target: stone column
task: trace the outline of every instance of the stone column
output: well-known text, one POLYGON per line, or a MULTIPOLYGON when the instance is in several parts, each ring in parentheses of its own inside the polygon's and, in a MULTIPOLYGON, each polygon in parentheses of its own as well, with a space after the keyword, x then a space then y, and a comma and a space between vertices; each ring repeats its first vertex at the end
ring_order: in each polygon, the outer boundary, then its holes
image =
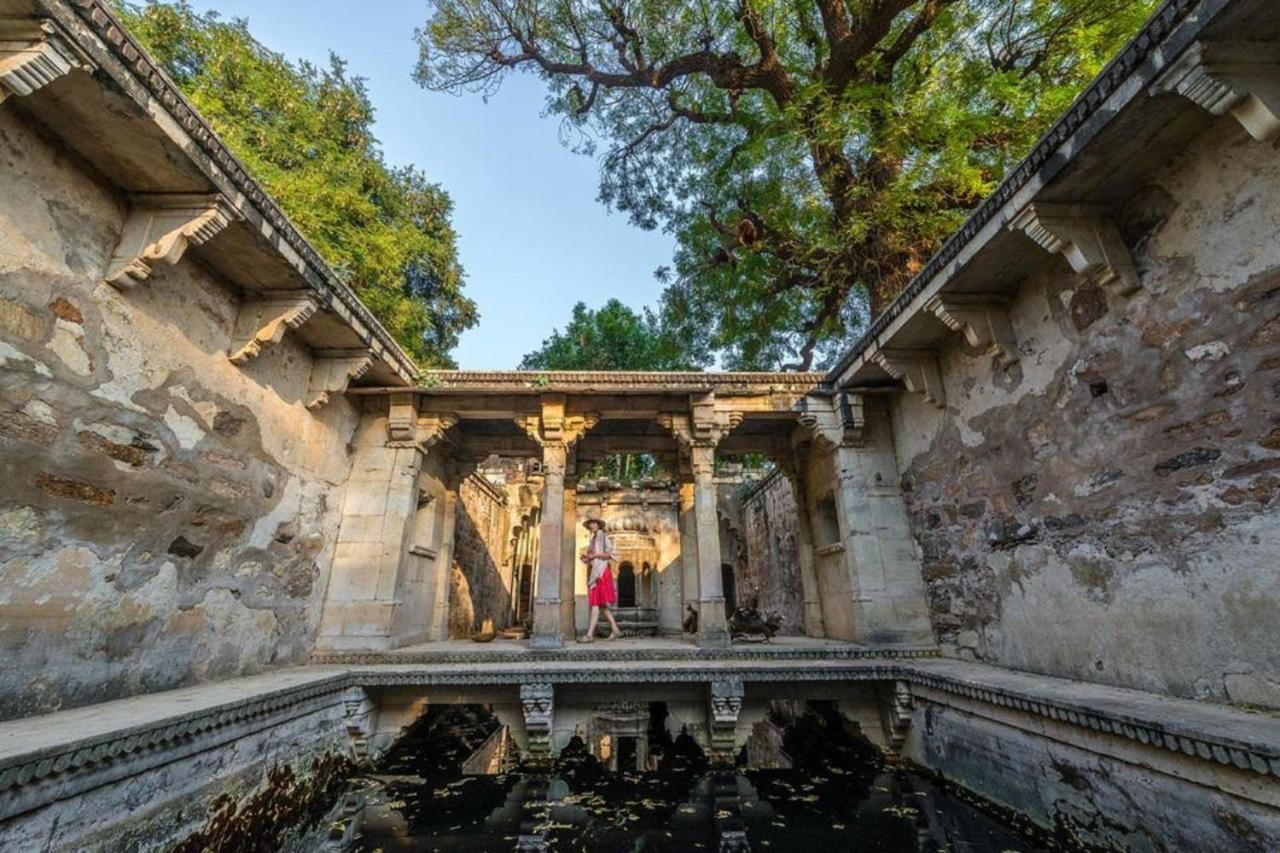
POLYGON ((563 645, 560 610, 560 585, 564 515, 564 480, 566 449, 563 443, 546 443, 543 448, 543 481, 537 585, 534 607, 533 631, 530 640, 530 649, 557 649, 563 645))
POLYGON ((806 461, 802 458, 789 460, 785 463, 780 463, 780 468, 791 484, 796 508, 797 558, 804 602, 804 628, 806 636, 818 638, 826 636, 822 615, 815 559, 812 523, 809 511, 804 469, 806 461))
POLYGON ((717 506, 717 491, 714 481, 714 463, 715 449, 713 444, 696 444, 690 449, 694 481, 694 520, 698 574, 699 628, 698 643, 701 648, 721 648, 730 645, 725 613, 717 506))
POLYGON ((436 556, 435 575, 432 587, 432 610, 429 639, 436 641, 448 640, 449 598, 452 565, 455 548, 456 520, 459 502, 459 483, 457 478, 450 476, 445 479, 446 490, 442 502, 443 517, 441 541, 436 556))
POLYGON ((565 395, 551 393, 542 396, 540 415, 520 416, 516 422, 543 448, 543 484, 533 628, 529 643, 530 649, 557 649, 563 646, 561 606, 561 585, 565 515, 565 480, 570 451, 579 438, 599 421, 597 415, 585 413, 571 414, 567 412, 565 395))
POLYGON ((576 637, 575 614, 575 582, 579 564, 577 557, 577 502, 576 479, 565 482, 563 501, 564 505, 563 516, 561 554, 560 603, 561 634, 563 638, 572 638, 576 637))
POLYGON ((550 744, 554 717, 554 689, 551 683, 534 683, 520 685, 520 696, 527 738, 527 751, 532 762, 544 762, 549 760, 551 756, 550 744))
POLYGON ((691 472, 686 476, 682 474, 679 486, 678 521, 680 540, 682 583, 681 623, 683 623, 686 605, 695 605, 699 598, 698 564, 697 560, 694 512, 694 485, 691 472))

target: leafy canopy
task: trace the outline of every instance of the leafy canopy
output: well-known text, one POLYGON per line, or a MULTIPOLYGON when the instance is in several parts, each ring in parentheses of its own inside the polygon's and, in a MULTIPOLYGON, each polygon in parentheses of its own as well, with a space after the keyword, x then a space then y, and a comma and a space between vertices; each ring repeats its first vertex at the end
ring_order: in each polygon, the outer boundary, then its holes
POLYGON ((184 1, 119 5, 124 22, 247 167, 266 186, 292 220, 343 280, 350 284, 401 345, 423 366, 452 366, 449 354, 461 332, 477 323, 476 305, 463 294, 463 272, 457 257, 450 196, 413 167, 394 168, 385 163, 372 129, 374 111, 361 78, 350 76, 343 61, 332 55, 328 69, 289 61, 255 41, 244 20, 222 20, 216 13, 198 14, 184 1))
MULTIPOLYGON (((590 370, 613 371, 629 370, 652 371, 695 370, 706 366, 710 360, 705 352, 690 348, 665 327, 651 310, 636 312, 616 299, 612 299, 595 311, 580 302, 575 305, 570 321, 563 331, 555 329, 539 349, 525 355, 520 364, 521 370, 590 370)), ((661 473, 656 459, 648 454, 610 454, 587 472, 587 476, 604 477, 626 484, 661 473)))
POLYGON ((808 366, 828 360, 853 332, 887 304, 939 245, 1140 25, 1157 0, 434 0, 429 19, 419 33, 418 82, 432 90, 492 92, 510 70, 530 70, 547 81, 551 112, 561 115, 584 152, 603 147, 600 198, 645 228, 665 227, 678 238, 673 267, 664 271, 663 319, 679 334, 720 351, 725 367, 808 366))

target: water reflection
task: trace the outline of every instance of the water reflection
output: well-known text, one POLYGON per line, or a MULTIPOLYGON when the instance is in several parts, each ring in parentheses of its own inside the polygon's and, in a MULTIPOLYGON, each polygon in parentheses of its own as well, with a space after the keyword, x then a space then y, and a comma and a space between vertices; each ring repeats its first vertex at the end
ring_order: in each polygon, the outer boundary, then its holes
POLYGON ((778 719, 778 756, 773 769, 711 766, 687 731, 670 738, 661 725, 661 708, 654 708, 659 722, 644 732, 623 735, 605 746, 576 737, 551 767, 511 767, 514 751, 497 720, 473 709, 446 709, 418 725, 383 762, 378 773, 357 780, 342 808, 334 849, 366 851, 691 851, 992 851, 1047 849, 1044 839, 1004 823, 919 774, 885 765, 883 757, 831 709, 815 708, 778 719), (462 767, 498 769, 489 775, 465 775, 462 767))

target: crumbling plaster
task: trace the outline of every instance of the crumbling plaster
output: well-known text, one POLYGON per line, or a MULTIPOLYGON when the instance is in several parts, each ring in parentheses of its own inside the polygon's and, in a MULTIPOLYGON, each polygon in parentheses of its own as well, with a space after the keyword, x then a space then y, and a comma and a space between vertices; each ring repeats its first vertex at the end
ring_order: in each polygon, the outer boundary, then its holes
POLYGON ((941 358, 949 408, 942 413, 915 395, 898 395, 893 406, 894 440, 930 597, 934 626, 945 651, 1023 669, 1237 704, 1280 707, 1280 639, 1272 628, 1280 618, 1280 523, 1275 510, 1280 474, 1280 266, 1280 199, 1268 191, 1280 178, 1275 147, 1252 141, 1234 121, 1222 119, 1127 201, 1118 220, 1141 273, 1143 290, 1126 298, 1090 285, 1057 260, 1041 263, 1028 248, 1028 263, 1037 264, 1010 307, 1021 358, 1007 370, 953 342, 941 358))
POLYGON ((0 332, 0 531, 0 690, 0 717, 19 716, 303 661, 310 652, 349 461, 347 445, 357 418, 353 405, 341 398, 311 413, 303 406, 312 357, 289 337, 241 368, 226 357, 239 303, 237 291, 191 257, 158 269, 143 285, 124 294, 101 281, 124 220, 125 202, 113 187, 12 108, 0 112, 0 332))

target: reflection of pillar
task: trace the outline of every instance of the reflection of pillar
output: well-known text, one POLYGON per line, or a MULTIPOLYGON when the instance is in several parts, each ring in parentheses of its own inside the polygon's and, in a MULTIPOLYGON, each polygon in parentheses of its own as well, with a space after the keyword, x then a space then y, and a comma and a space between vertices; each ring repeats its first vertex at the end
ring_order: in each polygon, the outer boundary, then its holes
POLYGON ((561 553, 560 600, 560 625, 561 637, 575 637, 575 581, 578 563, 576 550, 577 524, 577 496, 575 484, 568 484, 564 490, 564 504, 561 553))
POLYGON ((687 479, 682 477, 679 487, 678 522, 680 537, 682 603, 679 609, 683 612, 686 604, 695 604, 699 598, 698 570, 694 514, 694 485, 691 476, 687 479))
POLYGON ((551 683, 534 683, 520 685, 520 697, 527 737, 527 749, 530 759, 534 761, 542 761, 550 758, 550 742, 553 726, 554 704, 554 691, 551 683))
POLYGON ((718 494, 714 481, 714 445, 701 443, 691 446, 691 461, 694 479, 694 516, 699 588, 699 646, 704 647, 723 647, 729 644, 725 615, 717 505, 718 494))
POLYGON ((709 712, 710 758, 715 763, 733 762, 737 723, 741 712, 744 693, 744 684, 739 678, 712 681, 709 686, 709 712))
POLYGON ((560 648, 563 644, 560 610, 560 586, 564 517, 564 482, 566 458, 566 448, 563 443, 549 442, 543 445, 543 483, 537 585, 534 607, 533 631, 530 641, 530 648, 551 649, 560 648))
POLYGON ((451 475, 445 478, 446 491, 443 499, 442 539, 436 555, 435 575, 434 579, 431 624, 429 631, 429 640, 448 640, 448 611, 451 575, 456 536, 456 520, 459 496, 459 484, 457 478, 451 475))
POLYGON ((804 459, 783 467, 792 487, 796 509, 797 559, 804 602, 803 623, 805 634, 810 637, 825 637, 825 629, 822 618, 818 582, 816 572, 813 537, 804 470, 804 459))

